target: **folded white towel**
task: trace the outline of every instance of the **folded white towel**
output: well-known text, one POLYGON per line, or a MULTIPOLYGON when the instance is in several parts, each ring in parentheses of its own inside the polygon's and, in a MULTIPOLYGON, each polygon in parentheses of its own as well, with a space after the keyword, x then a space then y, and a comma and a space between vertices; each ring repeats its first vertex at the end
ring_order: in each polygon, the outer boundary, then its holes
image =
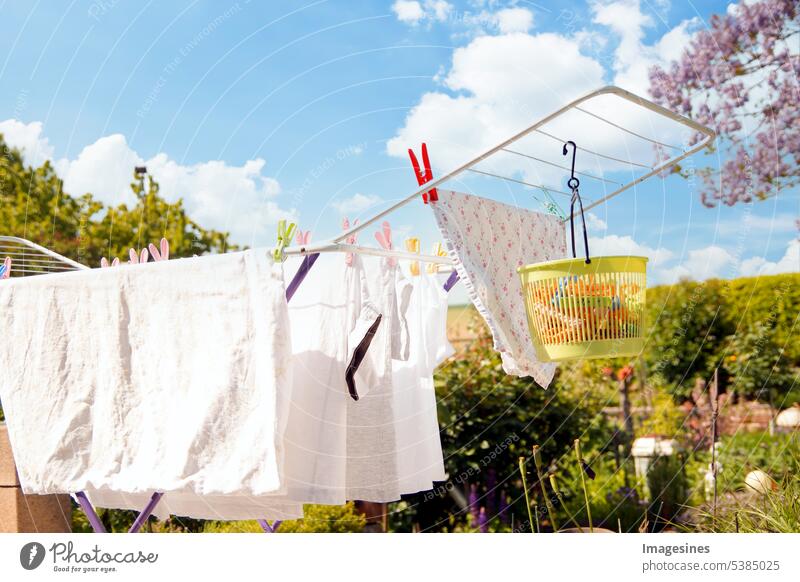
POLYGON ((273 263, 266 249, 114 268, 7 280, 0 283, 0 327, 5 337, 0 346, 0 392, 22 489, 27 493, 59 493, 92 490, 133 494, 157 491, 205 495, 259 495, 282 492, 282 428, 290 395, 279 391, 291 390, 291 345, 281 266, 273 263))

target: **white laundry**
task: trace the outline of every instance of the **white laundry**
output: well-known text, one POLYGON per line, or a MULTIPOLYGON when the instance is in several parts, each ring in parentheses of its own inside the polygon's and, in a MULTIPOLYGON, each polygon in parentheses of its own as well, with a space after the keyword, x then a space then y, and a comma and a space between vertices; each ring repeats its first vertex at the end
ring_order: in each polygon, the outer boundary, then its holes
POLYGON ((281 268, 262 250, 9 280, 0 285, 0 309, 5 340, 0 348, 0 391, 20 480, 25 493, 116 492, 148 499, 154 490, 179 499, 180 493, 202 496, 260 495, 283 492, 282 467, 281 403, 288 400, 291 384, 291 341, 281 268))
MULTIPOLYGON (((57 492, 83 490, 96 507, 142 510, 154 490, 165 492, 153 514, 165 520, 170 514, 205 519, 289 519, 302 517, 302 502, 340 504, 351 498, 391 502, 404 494, 430 488, 433 481, 444 478, 432 381, 432 369, 449 353, 443 331, 447 300, 432 278, 422 277, 413 285, 381 260, 372 263, 369 284, 359 255, 346 267, 342 255, 321 255, 293 298, 287 326, 282 283, 270 290, 261 285, 260 297, 284 310, 274 327, 249 289, 243 291, 235 267, 252 274, 252 262, 272 263, 264 251, 118 268, 48 278, 4 290, 0 304, 37 312, 19 296, 32 301, 36 293, 48 295, 47 309, 62 313, 79 288, 85 304, 96 308, 64 314, 59 332, 41 316, 54 338, 82 317, 81 327, 90 335, 113 329, 117 345, 130 346, 129 368, 115 370, 114 381, 90 382, 95 408, 102 395, 123 389, 136 395, 135 401, 117 397, 119 411, 100 423, 107 434, 116 430, 111 418, 134 418, 147 424, 123 423, 121 429, 159 451, 158 439, 143 430, 167 430, 157 422, 143 418, 142 406, 152 415, 171 420, 172 435, 181 424, 176 414, 163 414, 165 401, 186 409, 190 382, 181 383, 177 367, 189 360, 203 365, 188 376, 197 379, 201 370, 220 367, 222 352, 188 342, 180 355, 178 342, 198 335, 193 326, 201 325, 207 344, 225 345, 225 333, 234 335, 243 355, 257 348, 247 345, 248 319, 257 344, 261 339, 259 322, 273 330, 273 344, 284 343, 282 355, 267 365, 276 367, 271 418, 274 453, 265 455, 274 472, 275 488, 258 493, 251 489, 214 491, 190 485, 179 489, 163 482, 162 471, 169 471, 168 454, 152 455, 148 475, 141 477, 134 467, 126 468, 127 480, 122 482, 117 470, 106 469, 104 479, 72 479, 57 486, 57 492), (347 382, 348 367, 369 331, 378 328, 353 379, 354 400, 347 382), (394 385, 399 363, 414 386, 399 401, 394 385), (151 319, 169 318, 159 330, 159 350, 148 349, 145 338, 158 327, 151 319), (427 351, 431 329, 438 329, 440 350, 427 351), (109 304, 119 308, 98 320, 98 306, 109 304), (419 323, 440 321, 424 335, 419 323), (424 316, 422 310, 436 306, 440 316, 424 316), (441 301, 424 306, 425 292, 441 301), (208 309, 202 297, 209 292, 215 297, 208 309), (153 384, 145 395, 138 381, 153 384), (415 320, 407 322, 404 313, 411 308, 415 320), (291 327, 292 357, 286 355, 291 327), (172 329, 179 321, 190 322, 177 331, 172 329), (223 282, 218 288, 207 284, 208 279, 223 282), (211 326, 197 317, 211 315, 211 326), (184 392, 184 399, 173 398, 175 390, 184 392), (137 402, 136 410, 127 409, 127 402, 137 402), (135 366, 146 360, 150 368, 135 366), (168 286, 165 279, 181 282, 168 286), (170 357, 172 369, 162 359, 170 357), (152 293, 169 287, 171 292, 152 293)), ((89 378, 107 373, 105 362, 124 360, 107 340, 97 359, 86 358, 86 350, 96 347, 93 339, 72 333, 65 358, 89 378), (94 364, 88 366, 77 361, 82 358, 94 364)), ((73 455, 74 438, 68 454, 62 446, 55 458, 66 467, 82 465, 73 455)), ((203 460, 185 454, 183 459, 195 472, 187 480, 210 469, 203 460)), ((91 437, 98 429, 82 417, 74 427, 88 433, 89 448, 98 448, 91 437)), ((257 451, 239 437, 227 445, 255 456, 257 451)), ((21 390, 2 394, 11 417, 21 390)), ((73 407, 70 401, 47 412, 63 420, 73 407)), ((279 265, 261 265, 273 283, 279 283, 279 265)), ((206 417, 208 422, 224 424, 228 436, 235 434, 239 426, 206 417)), ((141 448, 132 444, 121 454, 146 458, 141 448)), ((21 366, 4 365, 4 373, 20 375, 21 366)), ((72 374, 58 380, 61 386, 77 382, 72 374)), ((250 425, 240 413, 236 424, 250 425)), ((298 263, 293 261, 286 273, 293 274, 298 263)), ((251 418, 263 418, 257 406, 251 418)), ((18 316, 9 325, 24 325, 18 316)), ((10 363, 17 353, 5 355, 10 363)), ((36 492, 53 492, 42 487, 36 492)))
MULTIPOLYGON (((292 339, 293 388, 280 394, 291 394, 291 401, 280 407, 287 412, 280 418, 285 454, 281 472, 286 485, 278 495, 208 497, 186 493, 165 495, 156 507, 155 515, 163 520, 171 514, 204 519, 289 519, 302 517, 302 503, 342 504, 346 502, 345 480, 346 458, 346 402, 353 399, 346 382, 348 365, 356 349, 379 315, 369 302, 361 257, 355 257, 351 266, 346 266, 343 255, 321 255, 290 301, 290 323, 292 339)), ((150 496, 119 495, 113 492, 89 490, 90 500, 99 507, 142 509, 150 496)), ((354 375, 354 387, 358 396, 367 393, 377 373, 385 374, 372 360, 368 349, 365 358, 354 375)), ((290 260, 283 266, 288 281, 300 265, 300 260, 290 260)))
POLYGON ((382 371, 375 379, 368 394, 356 402, 347 402, 347 498, 373 502, 388 502, 398 500, 403 493, 399 487, 397 431, 394 390, 392 379, 392 356, 400 358, 408 355, 407 338, 408 328, 399 309, 407 308, 411 287, 405 283, 398 284, 398 267, 387 259, 378 259, 365 263, 370 295, 382 316, 381 326, 370 347, 370 353, 376 362, 376 368, 382 371))
POLYGON ((386 374, 387 366, 381 347, 383 317, 355 375, 355 389, 358 401, 351 394, 346 379, 348 367, 357 348, 382 314, 370 301, 361 256, 355 255, 348 266, 342 254, 322 254, 290 302, 290 315, 293 345, 294 381, 286 439, 286 471, 288 498, 299 501, 329 504, 342 504, 347 501, 348 407, 361 405, 386 374))
POLYGON ((493 336, 494 348, 501 353, 504 371, 519 376, 531 376, 544 388, 552 381, 556 364, 539 362, 536 357, 528 326, 521 285, 516 268, 524 265, 564 258, 566 254, 565 226, 558 217, 521 209, 483 198, 456 192, 439 190, 439 201, 430 204, 449 251, 456 260, 456 269, 469 294, 470 299, 487 323, 493 336))
POLYGON ((434 388, 433 375, 435 368, 454 353, 446 335, 447 309, 448 305, 447 294, 435 276, 422 272, 417 276, 412 277, 413 290, 405 317, 412 340, 409 358, 406 362, 393 360, 394 406, 398 453, 398 487, 404 494, 431 489, 434 481, 442 481, 446 478, 444 466, 437 412, 437 400, 434 388))

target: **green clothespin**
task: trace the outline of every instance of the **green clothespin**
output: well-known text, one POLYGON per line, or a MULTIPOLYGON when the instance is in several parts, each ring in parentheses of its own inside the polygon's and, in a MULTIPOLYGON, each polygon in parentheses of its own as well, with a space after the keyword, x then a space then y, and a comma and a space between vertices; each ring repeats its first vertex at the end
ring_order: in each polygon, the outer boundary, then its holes
POLYGON ((274 260, 277 262, 283 260, 283 254, 285 247, 290 245, 297 225, 291 221, 287 226, 286 220, 282 219, 278 221, 277 245, 273 253, 274 260))
POLYGON ((534 198, 543 205, 546 211, 550 214, 557 216, 563 220, 566 219, 566 215, 554 199, 546 188, 541 188, 545 196, 545 201, 540 200, 534 196, 534 198))

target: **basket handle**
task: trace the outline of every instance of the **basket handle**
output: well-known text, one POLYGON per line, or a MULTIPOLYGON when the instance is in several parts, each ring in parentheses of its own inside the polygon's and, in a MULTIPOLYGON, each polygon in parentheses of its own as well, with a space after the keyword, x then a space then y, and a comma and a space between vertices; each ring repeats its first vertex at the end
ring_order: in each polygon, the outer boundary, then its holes
POLYGON ((567 145, 572 145, 572 157, 571 176, 567 183, 572 192, 570 207, 570 215, 571 245, 573 258, 576 258, 574 215, 575 202, 578 201, 581 216, 585 253, 585 263, 590 265, 591 261, 589 254, 587 229, 582 201, 578 189, 580 183, 578 178, 575 175, 575 159, 577 146, 574 141, 569 140, 565 143, 562 151, 562 155, 568 155, 567 145))

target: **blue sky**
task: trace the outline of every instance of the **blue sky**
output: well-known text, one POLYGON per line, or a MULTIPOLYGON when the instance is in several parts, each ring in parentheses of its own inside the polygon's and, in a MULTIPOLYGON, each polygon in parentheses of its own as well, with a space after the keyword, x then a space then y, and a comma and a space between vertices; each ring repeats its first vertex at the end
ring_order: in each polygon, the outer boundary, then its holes
MULTIPOLYGON (((613 83, 645 96, 647 67, 672 59, 713 13, 728 10, 726 2, 636 1, 534 3, 520 1, 450 2, 442 0, 353 2, 133 2, 129 0, 74 1, 70 3, 0 2, 0 131, 33 162, 52 159, 73 195, 88 191, 108 202, 123 202, 132 165, 146 161, 169 197, 182 196, 195 218, 206 226, 230 230, 238 243, 267 245, 272 242, 278 217, 293 217, 319 241, 338 231, 342 214, 364 217, 417 187, 403 150, 427 139, 437 173, 522 128, 560 104, 600 85, 613 83)), ((794 270, 800 266, 795 220, 800 199, 796 189, 751 206, 704 208, 694 185, 676 176, 654 179, 595 210, 592 220, 593 247, 598 252, 638 251, 651 255, 651 280, 664 283, 685 275, 697 278, 794 270)), ((439 238, 430 212, 419 202, 391 217, 397 238, 419 235, 426 250, 439 238)), ((535 210, 542 208, 529 192, 515 192, 506 201, 535 210)), ((695 164, 719 166, 719 156, 695 157, 695 164)), ((651 152, 629 150, 631 158, 651 152)))

